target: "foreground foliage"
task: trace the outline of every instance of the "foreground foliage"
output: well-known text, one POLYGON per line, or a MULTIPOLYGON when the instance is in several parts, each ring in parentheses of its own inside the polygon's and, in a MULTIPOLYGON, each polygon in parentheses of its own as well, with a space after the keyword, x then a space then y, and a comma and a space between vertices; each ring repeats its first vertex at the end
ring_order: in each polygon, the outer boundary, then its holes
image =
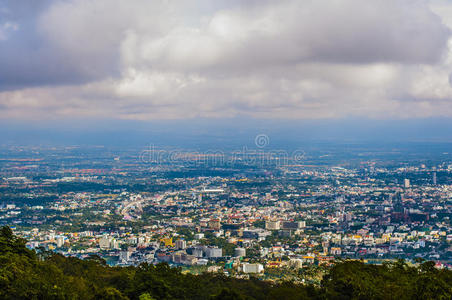
POLYGON ((203 274, 198 276, 187 274, 182 274, 180 269, 172 268, 165 264, 152 265, 144 264, 137 267, 108 267, 101 258, 94 256, 89 259, 82 260, 45 252, 37 253, 25 247, 25 240, 14 236, 8 227, 2 227, 0 231, 0 299, 181 299, 452 299, 452 272, 447 270, 436 270, 432 262, 426 262, 417 267, 412 267, 401 261, 380 266, 364 264, 358 261, 348 261, 337 263, 323 279, 319 287, 308 285, 299 285, 289 282, 274 284, 252 278, 248 280, 236 279, 214 274, 203 274))

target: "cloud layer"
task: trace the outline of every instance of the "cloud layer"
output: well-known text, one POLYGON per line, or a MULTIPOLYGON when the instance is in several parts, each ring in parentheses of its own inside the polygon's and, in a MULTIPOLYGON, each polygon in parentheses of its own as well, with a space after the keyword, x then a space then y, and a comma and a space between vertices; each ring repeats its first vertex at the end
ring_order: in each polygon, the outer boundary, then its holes
POLYGON ((0 118, 35 119, 89 117, 132 119, 160 119, 206 117, 233 117, 239 115, 266 118, 334 118, 352 116, 382 118, 404 118, 441 116, 452 117, 452 105, 450 36, 452 20, 452 5, 445 1, 399 0, 363 1, 359 0, 255 1, 143 1, 98 0, 32 1, 33 5, 18 1, 8 0, 0 5, 0 118))

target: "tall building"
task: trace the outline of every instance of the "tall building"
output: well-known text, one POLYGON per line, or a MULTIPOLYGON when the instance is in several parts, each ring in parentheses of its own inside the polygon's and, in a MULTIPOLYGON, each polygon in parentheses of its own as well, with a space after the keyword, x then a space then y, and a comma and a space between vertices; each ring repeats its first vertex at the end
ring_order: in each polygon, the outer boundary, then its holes
POLYGON ((267 230, 279 230, 280 228, 280 221, 276 220, 269 220, 265 222, 265 226, 267 230))
POLYGON ((433 185, 436 185, 437 183, 437 176, 436 172, 433 172, 433 185))
POLYGON ((110 242, 111 244, 111 239, 107 236, 106 235, 102 236, 99 240, 99 247, 102 249, 109 249, 111 247, 110 242))
POLYGON ((58 248, 62 247, 64 244, 64 237, 62 236, 58 236, 57 238, 56 236, 56 240, 57 246, 58 248))
POLYGON ((176 248, 179 249, 186 249, 186 241, 184 240, 177 240, 176 243, 176 248))
POLYGON ((404 187, 406 188, 410 188, 410 180, 408 179, 404 179, 404 187))
POLYGON ((128 262, 130 258, 131 254, 131 251, 127 250, 125 251, 120 251, 119 258, 121 262, 128 262))
POLYGON ((209 221, 209 228, 215 230, 219 230, 221 228, 221 224, 219 219, 213 219, 209 221))
POLYGON ((120 245, 119 241, 114 238, 112 238, 110 242, 110 247, 114 249, 120 249, 120 245))
POLYGON ((306 225, 305 221, 282 221, 281 224, 281 229, 290 230, 296 230, 305 227, 306 225))
POLYGON ((234 253, 234 257, 245 257, 246 255, 246 250, 245 248, 241 248, 237 247, 236 249, 235 247, 234 253))
POLYGON ((223 253, 222 252, 222 248, 213 247, 211 248, 206 248, 205 251, 207 257, 210 258, 215 258, 222 257, 223 253))

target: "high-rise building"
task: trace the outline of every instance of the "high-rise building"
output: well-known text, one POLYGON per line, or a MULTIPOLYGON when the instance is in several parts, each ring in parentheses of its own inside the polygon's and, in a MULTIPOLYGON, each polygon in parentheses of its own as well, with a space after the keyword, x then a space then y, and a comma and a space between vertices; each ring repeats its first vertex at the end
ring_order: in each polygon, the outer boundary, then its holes
POLYGON ((246 250, 245 248, 241 248, 237 247, 239 248, 235 248, 234 253, 234 257, 245 257, 246 255, 246 250))
POLYGON ((186 241, 184 240, 177 240, 175 246, 176 244, 176 248, 179 249, 186 249, 187 245, 186 247, 186 241))
POLYGON ((306 225, 305 221, 282 221, 281 224, 281 229, 290 230, 296 230, 305 227, 306 225))
POLYGON ((209 221, 209 227, 210 229, 219 230, 221 228, 221 224, 219 219, 213 219, 209 221))
POLYGON ((64 237, 62 236, 58 236, 57 238, 56 236, 56 240, 57 246, 58 248, 62 247, 64 244, 64 237))
POLYGON ((105 235, 103 236, 99 239, 99 247, 102 249, 109 249, 111 245, 110 246, 111 240, 108 236, 105 235))
POLYGON ((276 220, 268 220, 267 222, 266 220, 265 226, 267 230, 279 230, 280 228, 280 221, 276 220))
POLYGON ((436 172, 433 172, 433 185, 436 185, 437 183, 437 176, 436 172))
POLYGON ((410 188, 410 180, 408 179, 404 179, 404 187, 406 188, 410 188))
POLYGON ((110 247, 114 249, 120 249, 120 245, 119 241, 114 238, 112 238, 110 242, 110 247))
POLYGON ((119 258, 121 262, 128 262, 130 258, 131 254, 131 251, 127 250, 123 251, 120 251, 120 253, 119 258))
POLYGON ((222 252, 222 248, 213 247, 211 248, 206 248, 205 251, 207 257, 210 258, 215 258, 222 257, 223 253, 222 252))

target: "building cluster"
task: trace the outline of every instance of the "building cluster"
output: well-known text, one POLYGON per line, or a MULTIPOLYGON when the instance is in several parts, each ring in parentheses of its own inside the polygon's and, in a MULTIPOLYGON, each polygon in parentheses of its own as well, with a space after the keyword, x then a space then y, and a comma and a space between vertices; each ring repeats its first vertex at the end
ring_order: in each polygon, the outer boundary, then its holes
POLYGON ((28 240, 27 246, 38 250, 52 250, 69 256, 86 257, 98 255, 112 265, 133 265, 164 262, 190 269, 202 268, 240 276, 251 273, 264 274, 273 270, 295 270, 312 265, 327 265, 339 258, 361 259, 374 263, 403 258, 413 262, 421 260, 435 260, 440 267, 450 267, 452 260, 452 228, 451 224, 452 196, 452 169, 449 163, 441 162, 434 166, 363 163, 357 166, 276 165, 256 168, 244 167, 227 173, 228 168, 210 168, 211 174, 200 176, 199 172, 189 173, 183 165, 146 168, 122 159, 109 160, 110 167, 99 169, 83 169, 77 165, 67 169, 60 169, 38 176, 40 164, 48 165, 45 160, 27 162, 36 166, 17 171, 17 161, 3 162, 0 183, 4 196, 0 201, 0 224, 12 226, 15 232, 28 240), (186 175, 171 175, 170 171, 186 175))

